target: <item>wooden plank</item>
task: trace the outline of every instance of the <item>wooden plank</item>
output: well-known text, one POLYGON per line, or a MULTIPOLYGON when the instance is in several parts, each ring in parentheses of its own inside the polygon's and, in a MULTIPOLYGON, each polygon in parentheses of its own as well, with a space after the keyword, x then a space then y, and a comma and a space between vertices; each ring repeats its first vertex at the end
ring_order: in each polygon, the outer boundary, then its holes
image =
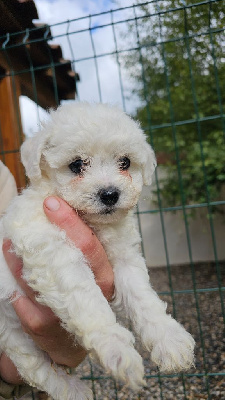
POLYGON ((19 192, 26 184, 26 180, 23 166, 20 161, 19 149, 24 137, 22 131, 21 119, 19 107, 19 99, 20 89, 18 81, 15 77, 6 76, 6 77, 0 80, 0 132, 1 136, 0 147, 0 158, 9 169, 15 178, 19 192))

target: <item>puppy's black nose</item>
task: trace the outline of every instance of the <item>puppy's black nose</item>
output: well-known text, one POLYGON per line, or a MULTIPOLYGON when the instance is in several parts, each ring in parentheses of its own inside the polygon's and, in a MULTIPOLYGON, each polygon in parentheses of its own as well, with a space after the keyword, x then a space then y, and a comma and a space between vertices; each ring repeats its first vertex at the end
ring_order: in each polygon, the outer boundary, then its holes
POLYGON ((102 203, 107 206, 114 206, 117 202, 119 198, 120 193, 118 189, 114 187, 109 187, 99 190, 98 194, 102 203))

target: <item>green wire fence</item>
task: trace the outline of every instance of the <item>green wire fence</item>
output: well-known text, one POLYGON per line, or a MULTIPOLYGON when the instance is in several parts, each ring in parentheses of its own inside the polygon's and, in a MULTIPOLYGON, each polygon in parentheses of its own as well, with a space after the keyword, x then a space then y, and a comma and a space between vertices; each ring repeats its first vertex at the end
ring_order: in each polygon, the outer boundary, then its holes
MULTIPOLYGON (((62 89, 58 71, 63 62, 54 57, 51 47, 45 48, 45 57, 42 63, 34 62, 31 49, 40 44, 59 43, 63 49, 64 56, 69 58, 73 74, 69 73, 76 87, 78 100, 89 100, 118 103, 123 109, 139 120, 156 152, 158 163, 152 191, 145 190, 137 209, 137 218, 143 239, 142 247, 150 269, 151 282, 160 295, 168 304, 169 311, 194 335, 196 342, 196 368, 179 375, 160 374, 138 342, 137 346, 144 358, 147 386, 137 395, 115 383, 99 366, 87 361, 74 371, 91 385, 95 399, 225 399, 224 307, 224 276, 225 254, 224 247, 225 217, 224 185, 225 181, 225 116, 224 109, 225 93, 224 89, 225 77, 225 9, 223 0, 208 0, 197 2, 189 0, 154 0, 143 3, 138 2, 132 6, 114 9, 106 12, 73 19, 50 26, 43 26, 9 34, 0 38, 0 51, 4 56, 7 63, 7 76, 11 77, 16 92, 16 79, 21 80, 22 94, 28 80, 31 85, 24 92, 36 103, 34 120, 39 120, 42 110, 39 106, 49 108, 40 92, 39 78, 43 74, 51 77, 51 100, 48 106, 55 106, 67 97, 62 89), (14 56, 21 48, 26 63, 15 64, 14 56), (77 72, 81 80, 79 84, 77 72)), ((6 150, 1 139, 0 155, 4 158, 8 153, 18 152, 19 147, 6 150)), ((26 111, 17 107, 17 113, 26 115, 26 111)), ((5 72, 0 75, 0 80, 6 77, 5 72)))

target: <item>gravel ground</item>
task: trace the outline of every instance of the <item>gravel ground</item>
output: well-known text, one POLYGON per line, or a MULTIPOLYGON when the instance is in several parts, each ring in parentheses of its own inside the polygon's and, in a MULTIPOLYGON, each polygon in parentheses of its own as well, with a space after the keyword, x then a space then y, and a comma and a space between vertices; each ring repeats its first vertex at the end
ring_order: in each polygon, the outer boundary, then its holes
MULTIPOLYGON (((147 386, 138 395, 133 393, 128 389, 116 384, 111 378, 106 376, 104 372, 98 365, 92 364, 87 360, 76 370, 76 374, 82 377, 93 390, 96 400, 120 399, 125 400, 150 400, 154 399, 177 400, 192 400, 207 399, 214 400, 225 399, 225 380, 223 374, 225 374, 225 363, 224 328, 222 315, 220 294, 218 290, 218 275, 214 264, 197 264, 191 270, 190 266, 180 266, 171 267, 171 282, 174 291, 191 290, 187 293, 174 293, 174 309, 170 294, 169 275, 167 269, 163 268, 150 269, 150 279, 155 290, 160 293, 161 298, 168 303, 168 310, 172 313, 175 308, 176 317, 196 339, 196 367, 183 376, 160 376, 156 368, 150 360, 148 353, 142 350, 138 342, 136 346, 144 359, 147 386), (194 276, 196 289, 203 289, 214 288, 216 291, 201 291, 194 295, 193 290, 193 278, 194 276), (205 376, 205 372, 214 375, 205 376)), ((220 277, 221 285, 225 287, 225 265, 222 264, 220 277)))

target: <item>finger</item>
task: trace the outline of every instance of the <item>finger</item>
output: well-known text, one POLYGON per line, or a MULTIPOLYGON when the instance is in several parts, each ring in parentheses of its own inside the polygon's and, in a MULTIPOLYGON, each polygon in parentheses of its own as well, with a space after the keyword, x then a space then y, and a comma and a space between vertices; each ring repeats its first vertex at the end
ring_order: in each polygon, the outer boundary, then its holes
POLYGON ((12 362, 6 355, 5 353, 2 353, 0 357, 0 376, 7 382, 11 384, 20 384, 24 383, 17 370, 15 366, 12 362))
POLYGON ((50 308, 44 306, 38 303, 34 302, 26 296, 19 296, 19 297, 15 295, 15 299, 12 299, 12 305, 15 311, 19 318, 23 328, 25 332, 31 335, 43 335, 48 332, 49 328, 59 321, 50 308))
POLYGON ((44 211, 50 222, 56 224, 61 229, 65 230, 67 236, 84 254, 95 276, 96 281, 107 299, 111 299, 114 292, 114 287, 113 283, 114 277, 112 268, 108 260, 103 247, 90 227, 84 223, 84 222, 74 209, 73 209, 63 200, 57 197, 47 197, 44 202, 44 211))
POLYGON ((73 368, 80 364, 87 355, 86 351, 79 345, 74 346, 74 339, 60 326, 58 318, 54 316, 54 315, 50 309, 46 309, 44 313, 28 298, 24 296, 22 296, 13 300, 13 306, 20 320, 23 330, 30 335, 38 346, 43 350, 48 353, 53 361, 59 364, 64 364, 73 368))
MULTIPOLYGON (((67 236, 82 252, 86 257, 94 273, 99 273, 100 267, 105 262, 107 258, 101 245, 96 236, 89 226, 85 224, 83 220, 79 216, 76 211, 69 206, 66 202, 59 198, 53 197, 48 197, 44 202, 44 210, 50 222, 55 224, 65 231, 67 236)), ((108 265, 106 267, 108 270, 108 265)))
POLYGON ((77 247, 81 249, 84 247, 86 242, 90 242, 90 251, 87 251, 88 254, 92 252, 91 244, 94 248, 96 237, 90 227, 84 223, 84 222, 79 216, 77 212, 69 206, 66 202, 61 199, 57 197, 48 197, 44 202, 44 211, 50 222, 57 225, 66 232, 68 238, 75 242, 77 247))

